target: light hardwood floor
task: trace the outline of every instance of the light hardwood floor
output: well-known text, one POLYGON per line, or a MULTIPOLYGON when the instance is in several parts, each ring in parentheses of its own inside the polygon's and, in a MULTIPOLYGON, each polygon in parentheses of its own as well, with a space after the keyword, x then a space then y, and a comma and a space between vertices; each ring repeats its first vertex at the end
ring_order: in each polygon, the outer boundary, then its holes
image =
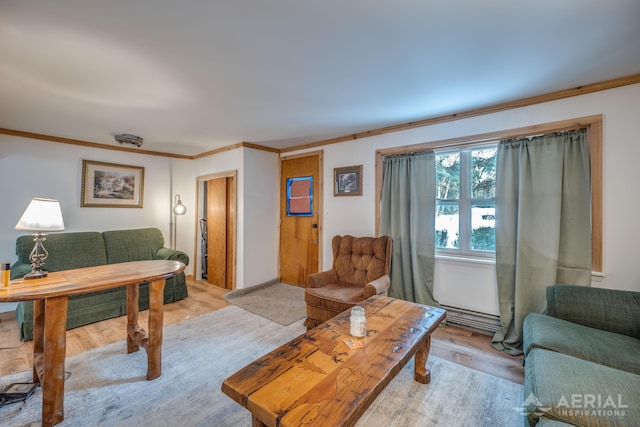
MULTIPOLYGON (((490 336, 452 326, 442 326, 432 335, 431 354, 517 383, 523 383, 522 357, 513 357, 494 350, 490 345, 490 336)), ((209 284, 204 281, 187 280, 189 296, 180 301, 164 306, 164 326, 219 309, 229 305, 222 297, 228 291, 209 284)), ((32 341, 20 342, 18 329, 13 312, 0 314, 0 377, 15 372, 29 371, 32 367, 32 341)), ((126 315, 67 331, 67 357, 76 354, 114 342, 126 339, 126 315)), ((148 311, 140 311, 139 319, 142 326, 146 325, 148 311)))

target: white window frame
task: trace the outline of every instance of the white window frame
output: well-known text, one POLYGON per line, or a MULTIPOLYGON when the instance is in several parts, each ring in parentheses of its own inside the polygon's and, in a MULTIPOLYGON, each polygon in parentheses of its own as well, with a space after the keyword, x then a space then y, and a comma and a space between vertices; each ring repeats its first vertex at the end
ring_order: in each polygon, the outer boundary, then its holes
POLYGON ((475 203, 491 201, 495 207, 495 197, 488 199, 475 199, 471 197, 471 153, 476 150, 489 148, 493 148, 497 149, 498 141, 493 141, 489 143, 485 142, 455 147, 449 147, 433 151, 436 156, 451 153, 460 153, 460 184, 459 199, 455 202, 441 201, 436 198, 436 210, 439 205, 454 204, 458 205, 459 224, 458 243, 458 248, 444 248, 436 247, 435 252, 436 256, 441 255, 451 257, 480 258, 485 259, 495 259, 495 251, 475 250, 471 248, 471 240, 472 222, 471 209, 475 203))

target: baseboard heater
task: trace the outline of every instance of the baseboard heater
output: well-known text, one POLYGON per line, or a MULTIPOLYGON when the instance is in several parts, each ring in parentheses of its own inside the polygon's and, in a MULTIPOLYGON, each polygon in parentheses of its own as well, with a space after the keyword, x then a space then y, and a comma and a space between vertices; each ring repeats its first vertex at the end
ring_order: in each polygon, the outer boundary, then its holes
POLYGON ((451 306, 441 305, 446 311, 446 321, 451 324, 463 326, 492 334, 501 329, 501 325, 499 316, 474 311, 451 306))

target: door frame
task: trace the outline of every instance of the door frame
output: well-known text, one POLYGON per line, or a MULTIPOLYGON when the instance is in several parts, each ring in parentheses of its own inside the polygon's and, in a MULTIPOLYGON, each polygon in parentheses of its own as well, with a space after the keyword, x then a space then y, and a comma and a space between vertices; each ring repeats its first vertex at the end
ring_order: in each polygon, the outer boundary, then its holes
MULTIPOLYGON (((315 198, 316 203, 315 207, 318 212, 318 272, 323 271, 323 213, 324 205, 323 201, 324 197, 324 150, 319 150, 286 156, 280 156, 278 165, 279 171, 278 189, 279 197, 279 206, 282 206, 282 198, 287 196, 282 193, 282 162, 286 160, 290 160, 307 157, 318 156, 318 185, 319 191, 315 198)), ((281 254, 282 249, 280 244, 281 240, 281 229, 280 225, 283 212, 280 210, 278 220, 278 279, 280 279, 281 265, 281 254)))
POLYGON ((193 264, 194 280, 197 280, 198 274, 197 268, 202 252, 199 245, 201 236, 200 235, 199 217, 201 213, 200 210, 204 196, 201 191, 201 184, 212 179, 227 178, 231 177, 234 178, 235 188, 235 199, 233 202, 233 214, 230 219, 234 222, 233 233, 232 235, 233 247, 232 259, 233 271, 229 273, 232 274, 232 281, 235 290, 236 285, 237 259, 237 250, 238 211, 237 207, 238 197, 238 170, 232 170, 230 171, 215 173, 196 177, 196 192, 195 222, 194 257, 193 264))

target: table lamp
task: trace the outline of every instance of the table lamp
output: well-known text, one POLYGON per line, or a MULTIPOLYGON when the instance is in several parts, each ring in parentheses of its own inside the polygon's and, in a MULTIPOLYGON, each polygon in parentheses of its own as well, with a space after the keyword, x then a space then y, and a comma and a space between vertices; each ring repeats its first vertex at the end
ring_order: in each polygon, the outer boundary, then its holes
POLYGON ((32 271, 24 276, 24 279, 32 279, 41 278, 47 276, 47 272, 42 270, 45 261, 48 256, 48 251, 44 248, 43 243, 46 239, 46 232, 53 231, 62 231, 65 229, 59 202, 53 199, 33 198, 15 227, 16 230, 29 231, 34 231, 34 239, 35 245, 29 256, 32 267, 32 271))

